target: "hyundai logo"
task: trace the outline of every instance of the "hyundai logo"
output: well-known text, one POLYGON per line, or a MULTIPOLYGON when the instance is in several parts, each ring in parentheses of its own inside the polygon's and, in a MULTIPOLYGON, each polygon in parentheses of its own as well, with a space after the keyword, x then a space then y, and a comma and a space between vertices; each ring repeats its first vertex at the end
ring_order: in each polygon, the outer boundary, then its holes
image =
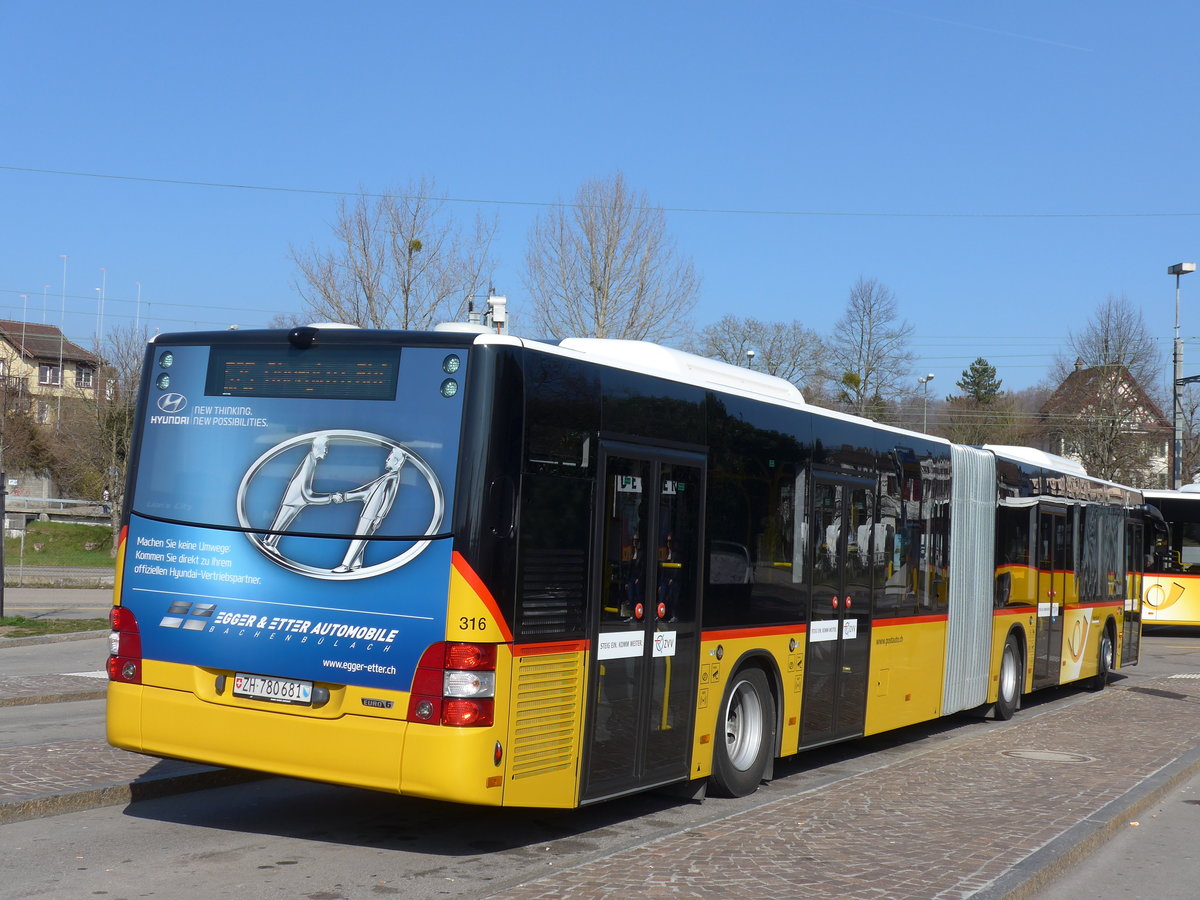
POLYGON ((366 579, 398 568, 423 553, 442 526, 446 502, 439 482, 431 466, 409 447, 381 435, 351 430, 326 430, 298 435, 273 446, 252 463, 241 479, 236 500, 238 519, 254 547, 271 561, 292 572, 324 580, 366 579), (316 533, 331 532, 331 540, 344 536, 338 559, 315 560, 311 545, 298 540, 285 551, 288 532, 316 533), (321 476, 345 479, 345 467, 327 460, 330 453, 355 453, 369 455, 370 463, 356 465, 359 475, 344 488, 336 483, 321 485, 321 476), (381 530, 391 515, 421 518, 407 540, 396 540, 394 531, 381 530), (354 513, 335 517, 342 525, 331 527, 321 522, 322 513, 313 510, 348 507, 354 513), (378 547, 372 562, 366 562, 367 549, 375 543, 394 555, 380 560, 378 547), (388 535, 392 540, 373 542, 374 535, 388 535))
POLYGON ((157 401, 157 406, 162 412, 175 414, 183 411, 187 405, 187 400, 185 396, 179 393, 171 392, 160 396, 157 401))

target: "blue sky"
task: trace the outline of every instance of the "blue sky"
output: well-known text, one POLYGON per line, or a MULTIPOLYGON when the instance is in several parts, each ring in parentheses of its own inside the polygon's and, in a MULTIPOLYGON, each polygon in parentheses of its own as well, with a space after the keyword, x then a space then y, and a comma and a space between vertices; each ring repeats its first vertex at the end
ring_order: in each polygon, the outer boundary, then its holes
MULTIPOLYGON (((987 356, 1009 388, 1041 381, 1053 357, 1111 293, 1129 297, 1161 343, 1165 384, 1174 318, 1173 262, 1200 261, 1200 179, 1196 170, 1199 7, 1191 3, 935 2, 710 3, 388 2, 29 3, 0 0, 0 136, 0 317, 65 323, 68 337, 91 346, 104 284, 104 329, 134 318, 161 330, 260 325, 297 305, 288 248, 327 241, 338 192, 378 191, 426 176, 435 179, 464 223, 479 210, 500 217, 498 291, 509 296, 518 332, 526 294, 520 275, 528 231, 541 203, 570 198, 582 181, 621 172, 667 212, 669 231, 704 279, 696 323, 703 326, 730 312, 830 331, 858 277, 876 278, 895 293, 902 315, 914 325, 915 374, 936 373, 935 392, 944 396, 974 357, 987 356)), ((1186 373, 1200 372, 1200 276, 1182 280, 1186 373)))

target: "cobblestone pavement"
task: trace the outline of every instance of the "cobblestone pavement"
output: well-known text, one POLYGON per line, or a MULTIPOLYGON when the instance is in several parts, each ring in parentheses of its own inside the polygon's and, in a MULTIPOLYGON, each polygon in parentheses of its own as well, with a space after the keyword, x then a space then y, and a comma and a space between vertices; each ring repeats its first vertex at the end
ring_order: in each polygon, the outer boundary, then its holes
POLYGON ((106 695, 106 682, 90 676, 65 675, 0 676, 0 707, 97 699, 103 699, 106 695))
MULTIPOLYGON (((577 900, 635 895, 646 898, 922 898, 1013 898, 1027 896, 1052 879, 1057 867, 1075 862, 1200 767, 1200 677, 1165 677, 1118 685, 1074 702, 1023 712, 1004 726, 936 745, 898 761, 692 829, 600 857, 493 895, 504 900, 577 900)), ((0 823, 206 787, 256 776, 179 761, 163 761, 115 749, 98 739, 0 749, 0 823)), ((0 696, 20 703, 93 697, 96 679, 71 674, 39 678, 40 694, 25 676, 0 677, 0 696)))
POLYGON ((888 898, 1026 897, 1050 879, 1058 867, 1080 858, 1163 793, 1200 767, 1200 680, 1165 678, 1134 688, 1116 688, 1049 715, 1015 719, 1005 727, 800 795, 548 876, 493 896, 510 900, 562 900, 636 896, 643 898, 888 898))
MULTIPOLYGON (((161 760, 111 747, 100 738, 87 740, 61 741, 0 749, 0 824, 111 804, 118 804, 256 777, 252 774, 181 761, 161 760)), ((0 675, 0 708, 104 699, 108 685, 101 671, 84 674, 0 675)), ((93 638, 91 633, 78 635, 56 635, 40 638, 0 638, 0 655, 6 648, 93 638)))

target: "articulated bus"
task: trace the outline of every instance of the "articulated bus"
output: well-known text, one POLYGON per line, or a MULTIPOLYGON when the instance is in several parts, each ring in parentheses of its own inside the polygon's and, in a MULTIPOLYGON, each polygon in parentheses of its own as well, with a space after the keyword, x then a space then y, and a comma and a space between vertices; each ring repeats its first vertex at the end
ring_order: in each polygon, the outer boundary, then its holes
POLYGON ((108 739, 134 751, 462 803, 571 808, 646 789, 743 796, 772 776, 775 759, 974 708, 1010 718, 1026 692, 1079 680, 1103 687, 1111 670, 1138 662, 1144 501, 1138 492, 1094 479, 1066 460, 1015 447, 971 448, 811 406, 784 380, 645 343, 586 339, 544 343, 491 333, 374 331, 321 327, 160 335, 148 347, 124 509, 108 671, 108 739))
POLYGON ((1145 491, 1144 495, 1150 514, 1150 543, 1147 549, 1143 599, 1144 623, 1152 625, 1185 626, 1200 625, 1200 485, 1186 485, 1179 491, 1145 491))

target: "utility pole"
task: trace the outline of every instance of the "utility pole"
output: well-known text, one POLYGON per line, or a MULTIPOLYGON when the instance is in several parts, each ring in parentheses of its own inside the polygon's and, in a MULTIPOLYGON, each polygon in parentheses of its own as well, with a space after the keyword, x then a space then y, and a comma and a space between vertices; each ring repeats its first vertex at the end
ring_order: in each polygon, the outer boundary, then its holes
POLYGON ((1171 487, 1175 490, 1179 490, 1182 482, 1182 412, 1180 390, 1183 377, 1182 372, 1183 343, 1180 336, 1180 276, 1197 271, 1196 263, 1185 262, 1170 266, 1167 271, 1169 275, 1175 275, 1175 314, 1173 356, 1172 403, 1173 436, 1171 460, 1171 487))
POLYGON ((4 546, 3 539, 5 535, 7 483, 6 473, 0 470, 0 618, 4 618, 4 583, 5 577, 4 554, 4 546))

